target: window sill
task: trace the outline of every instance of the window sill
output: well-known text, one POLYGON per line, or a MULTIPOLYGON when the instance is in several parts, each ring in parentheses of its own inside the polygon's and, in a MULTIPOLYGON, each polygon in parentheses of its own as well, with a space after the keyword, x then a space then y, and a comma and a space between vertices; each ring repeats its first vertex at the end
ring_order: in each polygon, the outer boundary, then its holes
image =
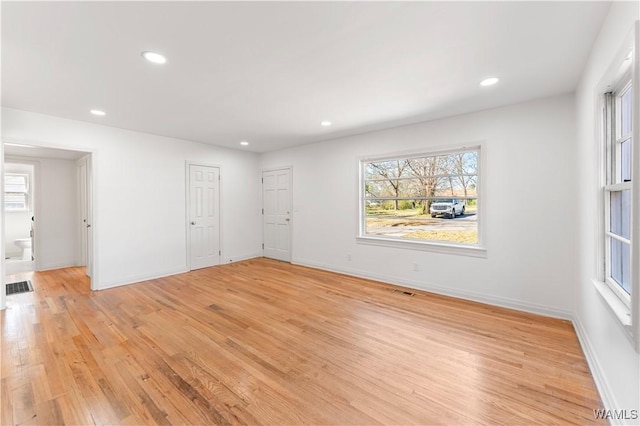
POLYGON ((631 324, 631 311, 614 293, 607 285, 607 284, 598 280, 592 280, 594 286, 600 295, 604 300, 611 311, 613 313, 629 335, 632 333, 631 324))
POLYGON ((359 244, 373 245, 413 250, 428 251, 440 253, 468 256, 472 257, 487 258, 487 249, 482 247, 433 242, 411 241, 387 238, 383 238, 371 236, 357 236, 355 241, 359 244))

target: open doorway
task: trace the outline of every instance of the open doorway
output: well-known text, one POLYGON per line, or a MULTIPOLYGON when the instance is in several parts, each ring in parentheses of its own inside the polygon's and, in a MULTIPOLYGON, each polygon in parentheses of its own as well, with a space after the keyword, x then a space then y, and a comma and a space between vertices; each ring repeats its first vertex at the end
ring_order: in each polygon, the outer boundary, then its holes
MULTIPOLYGON (((73 267, 86 267, 89 285, 93 290, 93 268, 92 191, 92 154, 87 152, 39 147, 5 142, 3 146, 4 150, 3 173, 4 224, 3 231, 4 248, 3 265, 3 278, 4 284, 27 279, 32 272, 73 267), (14 225, 21 216, 17 213, 19 209, 23 215, 29 214, 30 223, 26 236, 19 236, 16 232, 25 230, 14 225), (24 180, 28 180, 28 190, 25 196, 28 200, 28 208, 20 204, 24 180), (26 242, 27 237, 31 240, 31 247, 20 248, 15 241, 21 240, 26 242), (16 267, 21 262, 27 262, 27 257, 31 258, 30 268, 24 263, 16 267)), ((1 290, 5 297, 6 285, 1 290)))
POLYGON ((5 246, 5 275, 11 275, 26 272, 31 272, 35 270, 35 252, 33 243, 34 235, 35 201, 34 190, 35 186, 36 162, 31 161, 7 160, 4 165, 4 182, 5 246))

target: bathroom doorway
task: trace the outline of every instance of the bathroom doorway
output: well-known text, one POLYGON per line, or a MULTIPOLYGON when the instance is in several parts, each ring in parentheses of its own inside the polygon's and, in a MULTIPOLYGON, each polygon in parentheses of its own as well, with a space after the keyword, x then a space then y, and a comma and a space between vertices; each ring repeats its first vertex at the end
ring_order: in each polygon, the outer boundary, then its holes
POLYGON ((35 184, 37 163, 29 161, 16 161, 6 160, 4 170, 4 181, 5 242, 5 274, 9 275, 35 271, 34 233, 35 205, 35 184))
MULTIPOLYGON (((28 274, 39 271, 82 266, 86 267, 87 275, 91 276, 93 261, 93 230, 88 231, 91 225, 92 213, 92 182, 91 153, 78 151, 9 143, 5 142, 3 171, 4 183, 4 260, 3 277, 6 284, 16 279, 29 279, 28 274), (28 208, 19 203, 24 180, 28 180, 27 194, 28 208), (18 210, 31 221, 26 229, 18 210)), ((93 290, 93 278, 90 285, 93 290)))

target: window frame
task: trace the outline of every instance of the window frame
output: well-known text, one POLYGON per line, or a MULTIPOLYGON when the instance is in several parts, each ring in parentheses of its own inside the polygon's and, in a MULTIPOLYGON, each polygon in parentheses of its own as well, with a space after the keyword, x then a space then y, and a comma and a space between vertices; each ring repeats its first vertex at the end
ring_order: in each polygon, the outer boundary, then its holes
POLYGON ((630 191, 631 199, 629 216, 632 221, 633 211, 632 205, 634 196, 632 183, 635 167, 631 160, 631 172, 632 180, 624 181, 622 175, 622 143, 627 140, 632 141, 631 150, 633 154, 633 123, 630 134, 621 134, 621 107, 623 94, 633 89, 631 71, 630 69, 619 78, 611 92, 612 98, 609 102, 603 98, 603 113, 604 129, 603 140, 605 152, 605 184, 603 189, 604 197, 604 274, 603 278, 605 283, 627 308, 631 308, 631 297, 612 276, 611 243, 614 239, 628 246, 630 253, 629 266, 633 277, 632 265, 633 255, 632 247, 634 238, 633 227, 631 223, 630 238, 625 238, 611 231, 611 195, 617 192, 630 191))
MULTIPOLYGON (((485 141, 447 147, 435 147, 424 150, 417 150, 389 153, 381 155, 362 157, 358 159, 358 227, 356 235, 356 242, 362 244, 442 253, 487 258, 485 223, 484 214, 486 204, 483 187, 486 184, 484 174, 486 158, 486 146, 485 141), (411 159, 446 155, 472 151, 477 152, 477 172, 476 191, 477 209, 477 222, 478 240, 476 244, 469 244, 441 241, 420 240, 389 236, 383 236, 366 234, 366 213, 365 168, 367 163, 386 161, 411 159)), ((458 198, 441 196, 437 198, 458 198)))
POLYGON ((11 213, 30 212, 32 203, 31 198, 31 174, 24 172, 4 172, 3 188, 4 198, 4 203, 3 207, 5 213, 11 213), (17 176, 25 178, 25 191, 7 191, 7 176, 17 176), (15 209, 7 209, 7 205, 8 195, 13 194, 24 194, 24 207, 15 209))
POLYGON ((636 120, 640 109, 640 59, 638 53, 640 42, 640 21, 636 23, 614 56, 593 93, 595 102, 594 119, 596 123, 594 137, 597 153, 595 167, 597 171, 597 203, 595 228, 596 242, 592 283, 597 293, 612 313, 636 351, 640 353, 640 236, 637 231, 640 227, 640 215, 635 212, 640 211, 640 186, 638 180, 640 169, 640 148, 637 144, 640 139, 640 123, 636 120), (623 189, 631 189, 630 248, 630 288, 629 303, 625 303, 626 293, 619 284, 610 282, 606 279, 609 272, 607 264, 610 253, 608 234, 610 217, 610 192, 623 189), (612 127, 614 118, 607 117, 607 93, 620 93, 631 81, 631 136, 632 140, 631 153, 631 173, 632 181, 612 184, 610 178, 619 171, 614 167, 610 144, 618 142, 618 134, 614 136, 612 127))

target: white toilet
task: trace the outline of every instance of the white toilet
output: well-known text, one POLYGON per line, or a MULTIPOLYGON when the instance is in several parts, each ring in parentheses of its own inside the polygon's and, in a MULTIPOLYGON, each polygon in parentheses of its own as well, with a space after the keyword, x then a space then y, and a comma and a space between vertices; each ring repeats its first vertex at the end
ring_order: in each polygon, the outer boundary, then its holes
POLYGON ((27 260, 31 261, 32 259, 32 242, 31 238, 20 238, 22 239, 17 239, 14 241, 15 245, 22 249, 22 254, 21 259, 23 260, 27 260))

